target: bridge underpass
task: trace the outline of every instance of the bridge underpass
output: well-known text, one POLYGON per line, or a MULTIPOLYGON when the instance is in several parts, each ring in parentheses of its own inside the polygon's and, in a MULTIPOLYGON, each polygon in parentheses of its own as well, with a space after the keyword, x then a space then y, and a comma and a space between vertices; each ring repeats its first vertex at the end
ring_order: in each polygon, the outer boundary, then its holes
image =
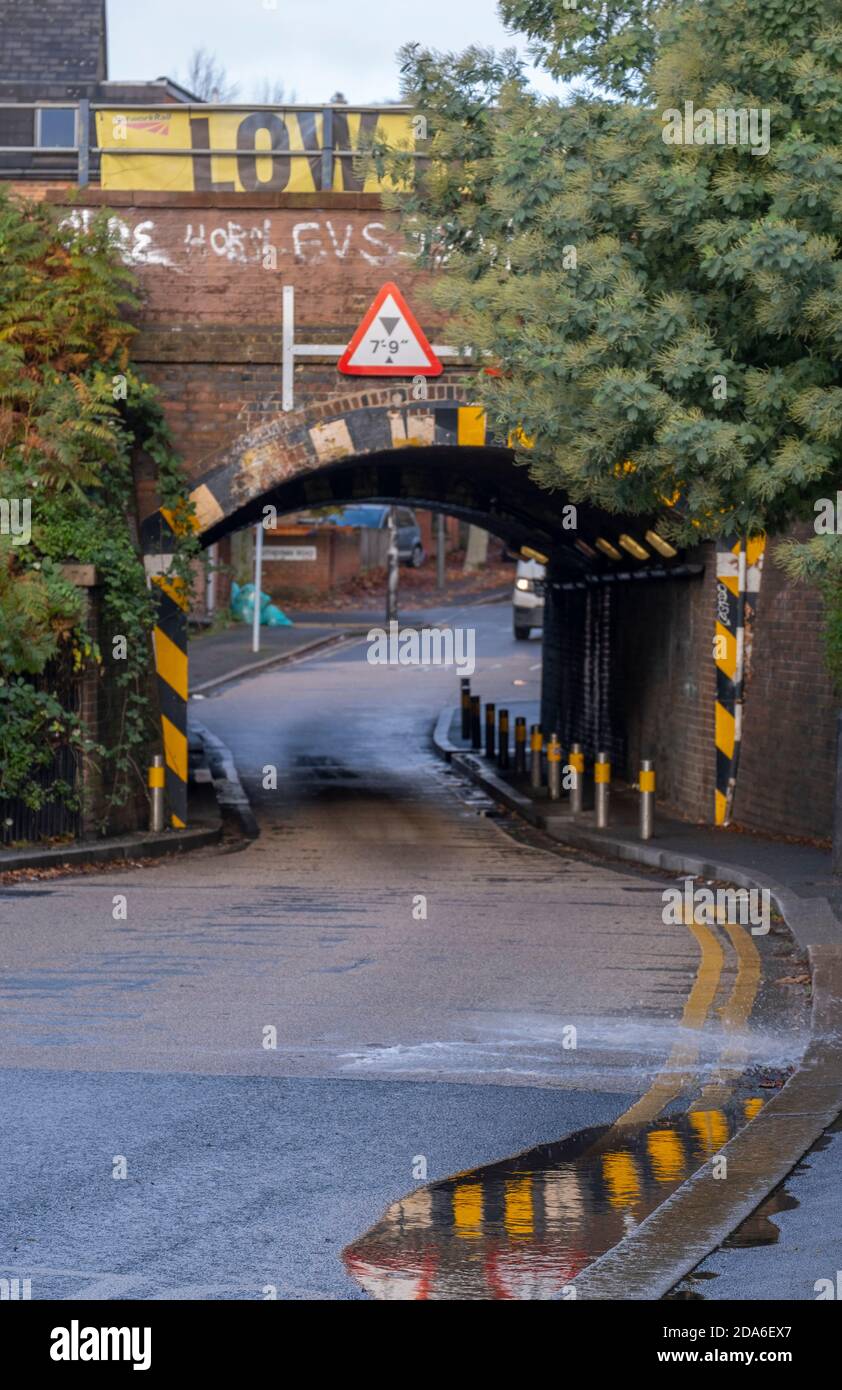
MULTIPOLYGON (((625 712, 612 695, 612 592, 618 585, 680 580, 698 572, 658 534, 659 518, 613 516, 538 487, 508 447, 487 437, 484 412, 454 397, 442 403, 408 406, 393 389, 387 403, 363 404, 354 399, 338 410, 281 415, 243 439, 205 472, 191 492, 203 546, 212 545, 230 533, 277 516, 314 508, 364 502, 405 503, 458 517, 497 535, 515 551, 526 549, 546 558, 545 676, 542 688, 542 720, 546 733, 557 731, 566 744, 578 739, 590 759, 603 747, 617 759, 625 755, 625 712)), ((187 619, 171 586, 162 590, 157 646, 168 794, 175 823, 186 823, 186 753, 187 619)), ((173 542, 174 517, 159 511, 145 522, 143 536, 148 571, 152 577, 166 569, 173 542)))

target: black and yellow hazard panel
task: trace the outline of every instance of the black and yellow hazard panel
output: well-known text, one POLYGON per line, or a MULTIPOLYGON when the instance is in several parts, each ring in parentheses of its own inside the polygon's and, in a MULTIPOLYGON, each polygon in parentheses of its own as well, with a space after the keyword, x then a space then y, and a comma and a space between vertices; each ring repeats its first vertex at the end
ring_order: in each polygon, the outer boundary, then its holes
POLYGON ((741 543, 730 544, 720 541, 717 546, 717 604, 714 649, 716 672, 715 736, 716 756, 715 821, 719 826, 726 822, 733 761, 738 740, 737 677, 738 614, 740 599, 739 562, 741 543))
POLYGON ((183 579, 170 574, 176 538, 185 524, 195 525, 192 519, 185 523, 164 508, 143 523, 142 533, 147 579, 157 598, 157 616, 153 636, 161 723, 166 797, 170 822, 174 828, 185 828, 187 821, 188 742, 187 735, 188 661, 188 628, 189 590, 183 579))
POLYGON ((742 733, 745 678, 751 652, 751 645, 765 546, 765 537, 761 536, 744 541, 720 541, 717 546, 716 618, 714 648, 716 671, 715 743, 716 755, 715 822, 718 826, 727 824, 732 811, 742 733))

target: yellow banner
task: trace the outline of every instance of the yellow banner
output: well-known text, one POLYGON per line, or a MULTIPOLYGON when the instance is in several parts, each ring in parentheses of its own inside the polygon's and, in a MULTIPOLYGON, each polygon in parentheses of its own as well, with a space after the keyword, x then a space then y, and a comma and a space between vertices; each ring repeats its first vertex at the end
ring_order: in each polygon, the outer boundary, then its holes
MULTIPOLYGON (((101 184, 104 189, 249 193, 254 191, 323 192, 324 115, 322 111, 244 111, 173 107, 149 112, 133 108, 96 111, 98 146, 111 151, 101 157, 101 184), (208 155, 207 150, 230 150, 232 154, 208 155)), ((386 142, 393 148, 413 149, 412 117, 408 112, 333 110, 332 148, 334 152, 331 191, 379 192, 387 182, 370 171, 362 178, 349 151, 367 146, 373 139, 386 142)))

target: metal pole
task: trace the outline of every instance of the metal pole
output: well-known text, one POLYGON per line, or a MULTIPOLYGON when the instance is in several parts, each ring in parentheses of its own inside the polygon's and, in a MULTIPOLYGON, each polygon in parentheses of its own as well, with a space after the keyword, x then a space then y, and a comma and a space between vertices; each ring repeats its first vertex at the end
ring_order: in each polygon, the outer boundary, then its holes
POLYGON ((445 548, 446 544, 445 533, 445 518, 443 513, 438 513, 436 520, 436 544, 437 588, 442 591, 445 587, 445 565, 446 559, 445 548))
POLYGON ((282 368, 281 384, 282 388, 282 410, 288 412, 294 408, 294 286, 284 285, 282 291, 282 342, 281 346, 282 368))
POLYGON ((218 544, 214 543, 208 548, 207 557, 206 610, 208 616, 212 617, 216 612, 218 544))
POLYGON ((499 712, 498 737, 498 766, 503 770, 507 770, 509 766, 509 711, 502 708, 499 712))
POLYGON ((470 699, 471 711, 471 742, 473 751, 480 751, 482 744, 481 717, 481 697, 477 695, 471 695, 470 699))
POLYGON ((77 186, 82 187, 89 185, 90 175, 90 100, 84 98, 79 100, 77 114, 77 186))
POLYGON ((515 749, 514 770, 516 775, 525 775, 526 769, 526 718, 518 715, 515 720, 515 749))
POLYGON ((398 588, 399 576, 398 572, 399 558, 396 537, 396 529, 394 509, 390 507, 388 516, 389 545, 387 557, 388 568, 387 587, 386 622, 398 622, 398 588))
POLYGON ((321 191, 329 193, 333 191, 334 171, 334 162, 333 109, 325 106, 322 110, 323 124, 321 174, 321 191))
POLYGON ((611 768, 607 753, 601 750, 597 755, 594 771, 595 783, 595 800, 596 822, 597 828, 606 828, 608 824, 608 818, 611 768))
POLYGON ((541 727, 537 724, 533 724, 531 728, 531 736, 530 741, 531 753, 530 784, 533 791, 541 789, 543 783, 542 766, 542 753, 543 739, 541 727))
POLYGON ((581 813, 583 808, 584 765, 584 757, 580 743, 576 742, 571 745, 569 764, 573 773, 573 783, 570 793, 570 805, 571 813, 575 815, 581 813))
POLYGON ((260 600, 262 577, 263 525, 259 523, 255 526, 254 582, 254 604, 252 624, 252 651, 256 653, 260 651, 260 632, 261 610, 260 600))
POLYGON ((495 707, 494 703, 487 703, 485 709, 485 751, 486 755, 489 759, 493 759, 495 755, 495 707))
POLYGON ((652 839, 653 831, 654 805, 655 799, 655 774, 653 760, 643 759, 641 763, 639 778, 640 798, 640 839, 645 840, 652 839))
POLYGON ((471 732, 471 703, 470 680, 466 678, 462 678, 460 683, 461 687, 461 735, 464 740, 469 740, 471 732))
POLYGON ((549 796, 551 801, 559 801, 561 794, 561 748, 557 733, 551 733, 547 750, 548 780, 549 796))
POLYGON ((163 832, 165 825, 165 774, 164 761, 162 755, 154 755, 148 773, 148 784, 150 791, 150 832, 163 832))

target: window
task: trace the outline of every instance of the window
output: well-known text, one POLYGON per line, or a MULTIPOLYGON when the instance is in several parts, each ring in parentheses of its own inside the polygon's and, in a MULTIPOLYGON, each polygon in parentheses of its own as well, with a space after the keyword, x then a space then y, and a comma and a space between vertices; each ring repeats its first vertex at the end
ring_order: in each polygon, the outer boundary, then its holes
POLYGON ((76 107, 41 107, 38 109, 37 140, 38 146, 44 148, 76 148, 76 107))

